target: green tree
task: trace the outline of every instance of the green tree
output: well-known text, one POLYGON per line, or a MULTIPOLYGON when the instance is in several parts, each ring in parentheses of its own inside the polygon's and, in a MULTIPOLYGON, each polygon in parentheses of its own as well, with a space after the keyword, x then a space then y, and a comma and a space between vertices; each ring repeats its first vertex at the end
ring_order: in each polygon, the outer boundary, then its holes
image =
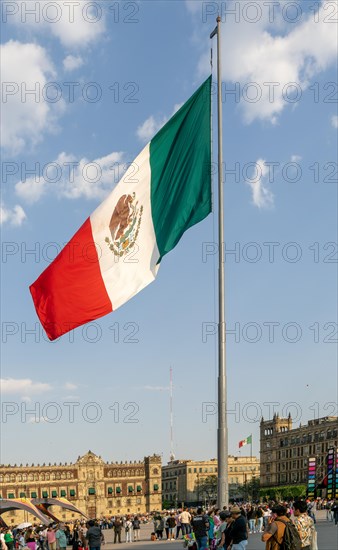
POLYGON ((306 495, 306 485, 288 485, 284 486, 279 486, 275 487, 261 488, 259 492, 261 497, 267 500, 274 500, 277 502, 281 500, 287 500, 293 498, 293 499, 305 497, 306 495))
POLYGON ((204 478, 197 480, 195 486, 195 491, 197 495, 197 499, 200 501, 205 501, 207 505, 211 505, 216 501, 217 495, 217 475, 211 475, 204 478))

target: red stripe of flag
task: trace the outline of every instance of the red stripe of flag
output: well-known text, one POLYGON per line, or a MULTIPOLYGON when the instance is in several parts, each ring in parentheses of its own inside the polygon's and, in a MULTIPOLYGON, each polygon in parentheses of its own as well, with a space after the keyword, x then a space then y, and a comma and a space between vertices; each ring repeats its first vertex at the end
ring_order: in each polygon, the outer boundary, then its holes
POLYGON ((89 217, 56 258, 30 287, 31 293, 38 316, 50 340, 54 340, 69 331, 75 328, 112 312, 112 305, 104 284, 101 274, 98 256, 93 237, 90 221, 89 217))

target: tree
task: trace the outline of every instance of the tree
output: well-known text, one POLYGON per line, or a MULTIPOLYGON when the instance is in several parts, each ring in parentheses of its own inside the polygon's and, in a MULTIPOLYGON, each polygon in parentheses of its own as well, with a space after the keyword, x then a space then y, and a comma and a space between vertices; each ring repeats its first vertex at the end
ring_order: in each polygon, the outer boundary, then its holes
POLYGON ((197 498, 199 501, 204 500, 207 505, 211 505, 216 501, 217 493, 217 475, 211 475, 204 478, 197 480, 195 486, 195 491, 197 494, 197 498))
POLYGON ((261 488, 259 492, 261 497, 265 498, 267 500, 271 499, 277 502, 284 499, 288 500, 292 498, 301 498, 306 496, 306 485, 286 485, 288 486, 271 487, 261 488))

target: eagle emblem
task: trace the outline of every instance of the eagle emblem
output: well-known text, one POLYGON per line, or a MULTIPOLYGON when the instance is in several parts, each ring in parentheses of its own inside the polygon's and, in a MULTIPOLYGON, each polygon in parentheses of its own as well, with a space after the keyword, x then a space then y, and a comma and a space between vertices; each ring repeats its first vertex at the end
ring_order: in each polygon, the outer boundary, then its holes
POLYGON ((110 237, 106 237, 105 240, 108 245, 110 250, 117 256, 121 257, 129 251, 134 245, 137 239, 141 223, 143 209, 143 205, 139 206, 135 193, 131 195, 127 194, 121 196, 116 205, 111 218, 109 226, 110 233, 110 237))

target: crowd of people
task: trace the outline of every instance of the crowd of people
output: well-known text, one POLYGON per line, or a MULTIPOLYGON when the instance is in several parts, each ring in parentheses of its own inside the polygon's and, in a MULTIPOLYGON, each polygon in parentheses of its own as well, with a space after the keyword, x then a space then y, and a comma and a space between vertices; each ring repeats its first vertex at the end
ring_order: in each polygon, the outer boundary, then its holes
POLYGON ((290 502, 262 504, 243 503, 219 510, 216 506, 205 512, 201 508, 193 509, 186 508, 174 511, 155 512, 141 516, 137 515, 116 516, 94 520, 54 524, 47 526, 28 526, 23 529, 6 527, 2 529, 0 538, 1 544, 0 550, 66 550, 68 546, 72 546, 72 550, 99 550, 105 542, 104 529, 113 529, 113 543, 129 543, 140 540, 141 524, 152 522, 151 541, 162 540, 172 541, 182 539, 185 547, 195 550, 246 550, 249 534, 260 533, 267 550, 280 550, 285 536, 293 538, 294 550, 317 550, 315 522, 316 524, 315 510, 325 509, 327 520, 338 523, 338 501, 309 501, 301 500, 290 502))

